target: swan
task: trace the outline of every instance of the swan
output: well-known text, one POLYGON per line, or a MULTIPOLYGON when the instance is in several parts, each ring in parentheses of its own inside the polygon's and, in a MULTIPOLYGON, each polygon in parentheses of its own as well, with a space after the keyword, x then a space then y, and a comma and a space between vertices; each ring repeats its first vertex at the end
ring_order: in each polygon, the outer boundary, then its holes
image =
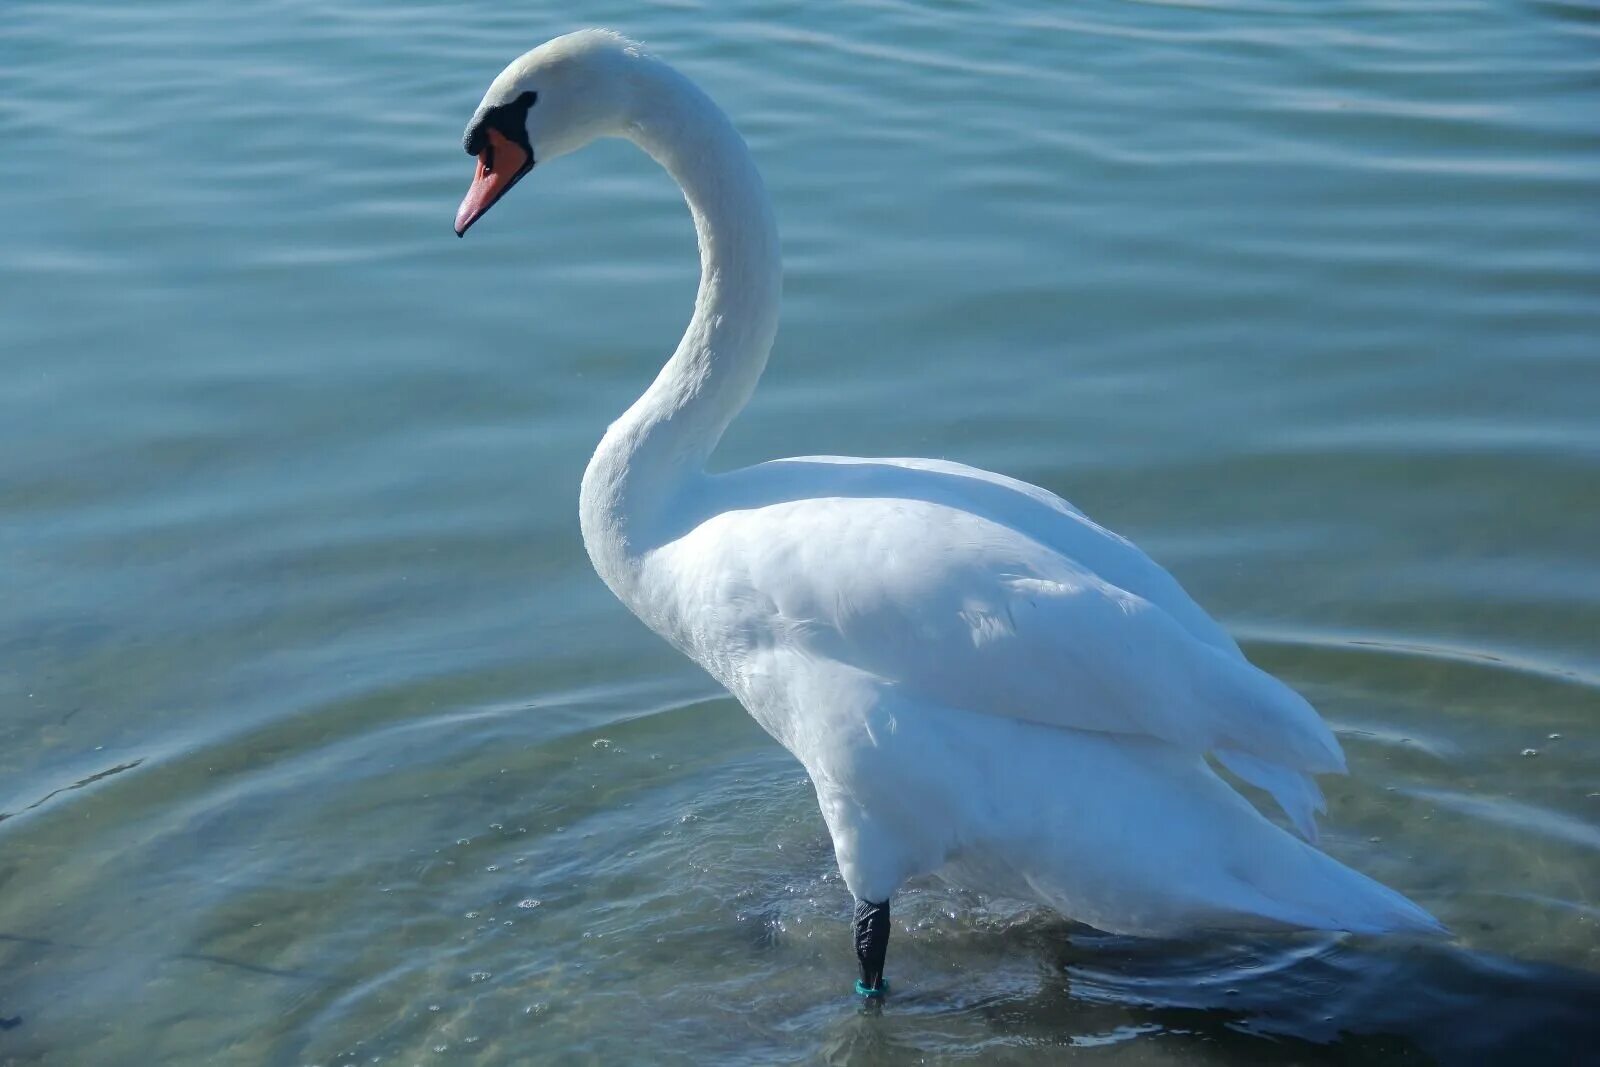
POLYGON ((1339 743, 1311 706, 1291 688, 1250 664, 1227 633, 1142 551, 1050 492, 1002 475, 937 459, 790 458, 709 474, 706 461, 757 385, 776 332, 781 284, 780 247, 770 203, 749 151, 729 119, 693 82, 636 43, 610 31, 586 30, 556 38, 514 60, 491 84, 465 130, 464 147, 478 162, 454 223, 460 237, 532 169, 603 137, 627 137, 660 163, 682 187, 697 235, 702 272, 691 320, 678 346, 644 394, 605 432, 582 478, 579 506, 583 543, 600 578, 638 618, 717 679, 807 771, 855 909, 856 993, 883 996, 891 897, 909 878, 930 873, 982 892, 1034 901, 1107 932, 1160 937, 1210 929, 1306 928, 1366 933, 1443 934, 1440 923, 1410 900, 1315 849, 1315 815, 1326 807, 1313 775, 1347 770, 1339 743), (1272 796, 1300 837, 1271 822, 1214 770, 1209 759, 1272 796))

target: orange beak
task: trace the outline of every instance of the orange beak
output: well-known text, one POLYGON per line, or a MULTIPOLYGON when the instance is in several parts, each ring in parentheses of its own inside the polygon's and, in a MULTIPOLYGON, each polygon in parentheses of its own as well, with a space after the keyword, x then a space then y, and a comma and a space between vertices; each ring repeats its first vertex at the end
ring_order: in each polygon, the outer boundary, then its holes
POLYGON ((531 152, 509 139, 497 130, 491 128, 486 131, 486 143, 478 158, 478 163, 472 183, 457 212, 454 228, 458 237, 463 236, 467 229, 481 217, 519 180, 533 167, 534 161, 531 152))

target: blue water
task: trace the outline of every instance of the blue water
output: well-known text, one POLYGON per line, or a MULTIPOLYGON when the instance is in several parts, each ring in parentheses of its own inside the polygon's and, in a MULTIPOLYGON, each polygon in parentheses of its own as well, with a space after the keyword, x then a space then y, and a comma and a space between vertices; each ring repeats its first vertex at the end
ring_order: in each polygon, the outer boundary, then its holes
POLYGON ((11 3, 0 18, 0 352, 0 1064, 610 1062, 1057 1063, 1069 1055, 1135 1062, 1577 1062, 1600 1036, 1600 209, 1600 11, 1584 2, 867 3, 594 3, 575 10, 484 3, 272 2, 11 3), (609 143, 537 171, 462 242, 449 229, 471 171, 458 137, 489 78, 524 48, 581 24, 610 24, 646 41, 709 89, 746 133, 776 202, 787 266, 784 324, 768 377, 719 455, 727 465, 805 452, 943 456, 1006 471, 1060 492, 1155 555, 1269 668, 1313 698, 1345 742, 1353 774, 1330 781, 1324 847, 1436 911, 1459 935, 1444 947, 1334 937, 1139 943, 921 882, 897 904, 891 1005, 879 1017, 852 1004, 848 901, 803 772, 708 681, 625 614, 590 572, 576 529, 576 484, 598 434, 646 384, 687 318, 696 275, 691 227, 675 188, 635 149, 609 143))

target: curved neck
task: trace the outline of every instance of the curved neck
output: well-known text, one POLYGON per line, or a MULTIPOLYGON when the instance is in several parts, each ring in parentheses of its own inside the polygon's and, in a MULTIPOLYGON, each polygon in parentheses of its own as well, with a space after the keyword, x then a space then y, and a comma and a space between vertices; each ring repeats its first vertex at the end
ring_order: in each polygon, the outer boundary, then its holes
POLYGON ((765 189, 745 144, 725 114, 692 82, 658 60, 639 56, 631 73, 634 105, 622 132, 663 165, 682 187, 698 235, 701 275, 693 316, 677 348, 647 391, 609 428, 585 472, 580 505, 585 544, 602 576, 615 587, 614 573, 653 545, 651 531, 662 527, 703 472, 704 464, 730 422, 750 397, 763 370, 776 330, 781 284, 781 259, 776 229, 765 189))

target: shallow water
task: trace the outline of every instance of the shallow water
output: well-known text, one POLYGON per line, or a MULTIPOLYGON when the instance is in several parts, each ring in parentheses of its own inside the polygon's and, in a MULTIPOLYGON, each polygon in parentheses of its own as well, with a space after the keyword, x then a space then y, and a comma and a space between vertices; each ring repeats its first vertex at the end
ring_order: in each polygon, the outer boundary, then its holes
POLYGON ((1576 1062, 1600 1041, 1600 212, 1600 19, 1578 2, 815 4, 591 3, 577 20, 512 4, 285 3, 9 4, 0 41, 1 159, 0 634, 0 1064, 606 1062, 1417 1062, 1511 1056, 1576 1062), (724 445, 726 464, 815 452, 944 456, 1004 470, 1060 492, 1162 560, 1267 666, 1313 698, 1346 743, 1353 775, 1330 782, 1324 847, 1433 909, 1459 936, 1437 947, 1334 937, 1141 943, 922 883, 897 903, 888 1009, 864 1015, 850 996, 849 905, 803 773, 724 694, 626 615, 589 571, 574 519, 577 480, 598 433, 646 383, 686 318, 696 276, 690 223, 669 181, 630 147, 607 144, 537 173, 463 242, 448 229, 469 172, 458 133, 489 78, 519 50, 583 22, 612 24, 647 40, 713 91, 750 139, 777 203, 788 265, 784 329, 763 389, 724 445))

